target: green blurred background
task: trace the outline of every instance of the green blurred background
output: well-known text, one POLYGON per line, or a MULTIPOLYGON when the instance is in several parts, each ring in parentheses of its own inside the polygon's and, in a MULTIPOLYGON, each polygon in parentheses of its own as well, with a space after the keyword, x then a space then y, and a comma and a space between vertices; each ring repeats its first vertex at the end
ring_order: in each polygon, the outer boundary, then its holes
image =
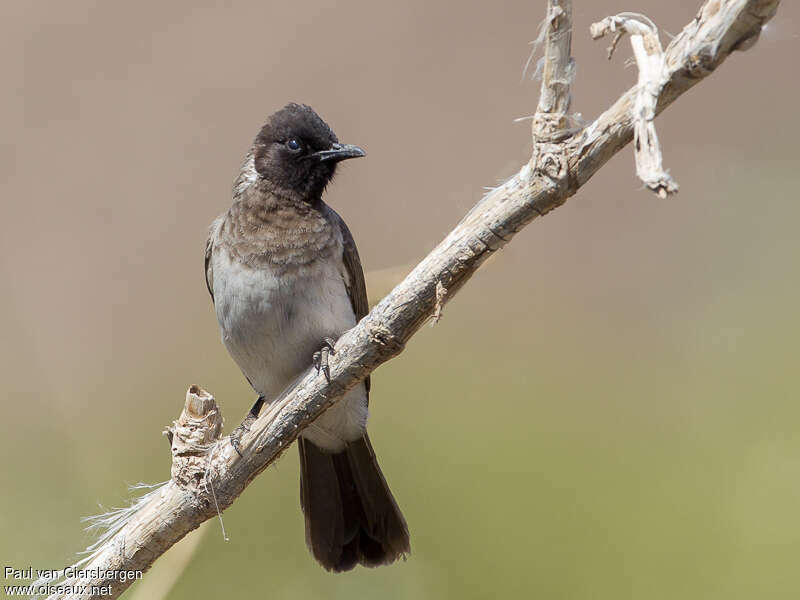
MULTIPOLYGON (((796 78, 800 6, 785 1, 757 45, 729 61, 657 120, 667 166, 682 186, 679 196, 662 201, 641 189, 627 147, 566 205, 522 232, 449 304, 439 325, 419 332, 402 355, 376 371, 373 381, 371 435, 385 472, 411 526, 412 554, 403 565, 336 576, 322 572, 306 551, 298 499, 297 458, 293 451, 259 477, 224 516, 228 543, 213 520, 165 555, 129 598, 489 598, 797 598, 800 591, 800 409, 797 390, 800 289, 797 185, 800 87, 796 78)), ((348 221, 358 241, 372 297, 379 298, 443 237, 483 192, 519 167, 530 150, 529 122, 513 122, 535 110, 539 83, 519 79, 545 3, 381 2, 65 2, 13 0, 0 6, 3 139, 0 143, 0 374, 2 378, 0 557, 5 565, 62 568, 90 541, 79 518, 128 501, 127 484, 167 480, 170 456, 160 431, 179 415, 187 385, 198 382, 217 396, 230 427, 245 413, 254 396, 221 344, 201 268, 206 226, 227 207, 239 163, 264 117, 290 100, 312 104, 345 141, 364 145, 370 156, 345 166, 327 198, 348 221)), ((575 0, 574 55, 578 63, 573 108, 590 120, 636 80, 635 68, 624 69, 627 43, 610 64, 605 58, 606 41, 590 42, 589 23, 622 10, 644 11, 662 27, 664 41, 695 16, 698 2, 575 0)))

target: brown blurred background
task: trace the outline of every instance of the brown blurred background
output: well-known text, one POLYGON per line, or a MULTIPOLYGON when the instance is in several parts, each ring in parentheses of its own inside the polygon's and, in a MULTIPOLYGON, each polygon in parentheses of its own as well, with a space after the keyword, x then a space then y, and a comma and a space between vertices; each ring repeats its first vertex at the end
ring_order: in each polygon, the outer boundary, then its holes
MULTIPOLYGON (((316 566, 304 546, 294 451, 261 476, 224 516, 229 543, 213 521, 165 556, 131 597, 421 598, 506 596, 560 598, 796 598, 800 589, 800 412, 797 389, 800 288, 797 185, 800 89, 797 79, 800 6, 785 1, 756 47, 731 59, 658 119, 666 166, 681 184, 680 195, 663 201, 642 190, 627 147, 569 203, 524 231, 451 302, 436 329, 425 328, 399 357, 374 374, 371 431, 386 474, 411 525, 413 554, 403 565, 333 577, 316 566)), ((376 296, 437 243, 489 187, 516 170, 530 152, 529 122, 513 122, 535 110, 539 82, 521 81, 522 68, 544 12, 544 2, 465 2, 54 2, 13 0, 0 5, 3 140, 0 144, 0 356, 4 495, 0 501, 0 555, 5 565, 62 568, 90 541, 79 518, 127 502, 126 484, 168 479, 169 451, 159 432, 178 415, 187 385, 198 382, 218 396, 229 424, 242 417, 254 396, 222 346, 200 266, 207 225, 227 207, 239 163, 264 117, 290 100, 310 103, 344 140, 367 148, 369 158, 345 165, 326 199, 349 221, 376 296)), ((610 64, 605 58, 606 41, 590 42, 589 23, 625 9, 644 12, 661 26, 664 43, 696 15, 697 2, 575 0, 574 53, 578 66, 573 108, 590 120, 636 80, 626 42, 610 64)))

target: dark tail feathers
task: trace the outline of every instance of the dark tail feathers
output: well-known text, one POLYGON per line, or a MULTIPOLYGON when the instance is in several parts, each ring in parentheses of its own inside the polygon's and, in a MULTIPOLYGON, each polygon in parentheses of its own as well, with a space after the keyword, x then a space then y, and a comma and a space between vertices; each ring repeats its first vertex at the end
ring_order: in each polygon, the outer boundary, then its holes
POLYGON ((371 567, 389 564, 410 552, 409 534, 405 520, 381 472, 366 432, 363 437, 348 444, 342 452, 334 454, 323 451, 308 440, 299 437, 301 476, 301 505, 305 518, 307 545, 316 559, 328 571, 341 572, 351 570, 358 564, 371 567))

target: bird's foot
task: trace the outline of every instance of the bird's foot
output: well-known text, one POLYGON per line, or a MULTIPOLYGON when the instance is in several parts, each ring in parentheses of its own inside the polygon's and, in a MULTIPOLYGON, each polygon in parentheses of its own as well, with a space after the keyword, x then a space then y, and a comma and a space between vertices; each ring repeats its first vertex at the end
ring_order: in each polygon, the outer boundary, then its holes
POLYGON ((327 381, 330 382, 330 373, 328 363, 329 355, 334 355, 335 353, 334 347, 335 343, 334 339, 326 337, 322 348, 313 354, 313 363, 318 374, 322 371, 327 381))
POLYGON ((252 424, 257 418, 264 403, 265 403, 265 398, 260 395, 251 408, 248 414, 242 422, 229 436, 230 442, 234 449, 241 458, 243 456, 240 450, 240 441, 242 436, 249 431, 252 424))

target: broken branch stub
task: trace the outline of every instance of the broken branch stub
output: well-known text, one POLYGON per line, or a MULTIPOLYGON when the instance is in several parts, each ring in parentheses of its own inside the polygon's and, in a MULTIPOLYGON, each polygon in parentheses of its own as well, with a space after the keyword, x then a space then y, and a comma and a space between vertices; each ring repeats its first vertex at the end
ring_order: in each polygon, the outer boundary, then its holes
POLYGON ((197 487, 203 483, 208 465, 208 453, 219 438, 223 424, 222 415, 213 396, 199 386, 193 385, 187 390, 184 408, 180 416, 165 433, 170 441, 173 458, 171 473, 173 481, 182 487, 197 487))

